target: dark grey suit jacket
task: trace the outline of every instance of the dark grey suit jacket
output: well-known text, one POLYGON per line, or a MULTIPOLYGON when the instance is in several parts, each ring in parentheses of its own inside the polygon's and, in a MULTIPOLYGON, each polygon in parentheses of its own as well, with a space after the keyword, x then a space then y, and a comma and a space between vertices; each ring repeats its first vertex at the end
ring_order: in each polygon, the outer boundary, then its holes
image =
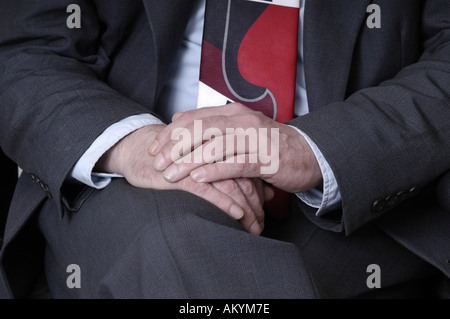
MULTIPOLYGON (((305 212, 311 220, 324 228, 349 234, 369 222, 375 222, 394 239, 450 276, 450 169, 450 4, 448 0, 338 0, 313 0, 307 2, 305 14, 305 72, 310 114, 290 122, 304 131, 316 142, 333 169, 342 195, 342 209, 320 218, 314 216, 314 210, 305 207, 305 212), (381 7, 381 30, 366 27, 367 6, 374 1, 381 7)), ((32 218, 45 200, 55 201, 60 215, 74 209, 73 192, 64 189, 64 182, 75 163, 96 138, 110 125, 128 116, 148 112, 158 113, 158 99, 188 20, 192 4, 190 0, 96 1, 78 0, 82 13, 82 29, 66 28, 66 8, 73 0, 28 1, 22 0, 2 0, 0 14, 0 143, 5 153, 23 168, 25 173, 20 178, 9 213, 1 252, 0 297, 21 296, 26 291, 31 265, 41 251, 40 242, 33 241, 32 218)))

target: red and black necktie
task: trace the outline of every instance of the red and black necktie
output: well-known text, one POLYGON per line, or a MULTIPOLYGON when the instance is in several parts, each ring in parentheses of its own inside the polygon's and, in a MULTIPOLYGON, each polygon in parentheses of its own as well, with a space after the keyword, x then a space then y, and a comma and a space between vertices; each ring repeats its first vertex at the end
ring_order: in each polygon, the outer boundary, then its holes
MULTIPOLYGON (((233 102, 239 102, 252 109, 260 111, 269 117, 279 122, 286 122, 292 119, 294 114, 295 89, 297 62, 299 7, 299 0, 275 0, 271 1, 241 0, 206 0, 204 36, 203 36, 198 107, 213 106, 218 106, 233 102)), ((276 189, 276 197, 264 207, 277 217, 282 218, 289 210, 289 195, 276 189)))

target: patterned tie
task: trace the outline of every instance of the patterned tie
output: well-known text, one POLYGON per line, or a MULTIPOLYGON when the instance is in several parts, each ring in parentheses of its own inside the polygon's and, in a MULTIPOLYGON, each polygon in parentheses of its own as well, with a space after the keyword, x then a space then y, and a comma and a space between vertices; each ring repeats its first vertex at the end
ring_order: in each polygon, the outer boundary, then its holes
MULTIPOLYGON (((206 5, 204 34, 203 36, 198 107, 217 106, 223 105, 233 102, 239 102, 252 109, 260 111, 270 118, 280 122, 287 122, 293 118, 294 110, 297 52, 299 9, 300 0, 207 0, 206 5)), ((289 195, 275 188, 275 198, 266 204, 265 209, 273 216, 277 218, 286 218, 289 211, 289 195)))

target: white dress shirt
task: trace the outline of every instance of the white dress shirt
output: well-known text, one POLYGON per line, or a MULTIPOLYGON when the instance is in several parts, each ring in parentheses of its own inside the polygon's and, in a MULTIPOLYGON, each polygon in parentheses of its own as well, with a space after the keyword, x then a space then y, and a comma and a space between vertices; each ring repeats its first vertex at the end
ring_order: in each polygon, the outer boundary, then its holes
MULTIPOLYGON (((170 119, 174 113, 196 109, 198 87, 205 4, 205 0, 196 0, 193 12, 185 32, 181 46, 176 56, 169 80, 166 85, 159 100, 162 118, 170 119)), ((106 187, 112 179, 122 177, 116 174, 105 174, 93 172, 93 168, 102 155, 122 138, 135 130, 147 125, 158 124, 163 124, 159 119, 149 114, 142 114, 126 118, 111 126, 100 135, 78 161, 72 172, 72 177, 89 186, 99 189, 106 187)), ((318 161, 323 177, 323 186, 321 190, 315 188, 308 191, 296 194, 299 198, 307 204, 318 209, 317 215, 319 216, 335 208, 340 205, 341 199, 337 183, 332 170, 324 157, 314 142, 302 131, 296 128, 305 138, 311 147, 318 161)), ((297 70, 295 114, 301 116, 309 112, 307 98, 303 65, 303 28, 305 0, 301 0, 299 31, 299 42, 297 70)))

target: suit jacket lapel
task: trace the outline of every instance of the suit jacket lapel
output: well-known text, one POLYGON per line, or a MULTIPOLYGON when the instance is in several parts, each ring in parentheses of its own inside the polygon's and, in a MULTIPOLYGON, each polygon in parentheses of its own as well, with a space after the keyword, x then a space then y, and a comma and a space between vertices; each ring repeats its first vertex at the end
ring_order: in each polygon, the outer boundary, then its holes
POLYGON ((332 102, 344 99, 351 66, 354 47, 360 30, 365 21, 367 7, 371 0, 342 0, 336 1, 308 0, 305 7, 304 42, 305 76, 309 105, 311 111, 332 102))
POLYGON ((177 51, 179 45, 182 38, 189 19, 193 4, 192 0, 170 0, 165 1, 155 0, 144 0, 144 5, 152 34, 154 49, 154 54, 156 69, 156 82, 158 86, 156 94, 158 95, 162 87, 163 81, 170 67, 173 57, 177 51))

